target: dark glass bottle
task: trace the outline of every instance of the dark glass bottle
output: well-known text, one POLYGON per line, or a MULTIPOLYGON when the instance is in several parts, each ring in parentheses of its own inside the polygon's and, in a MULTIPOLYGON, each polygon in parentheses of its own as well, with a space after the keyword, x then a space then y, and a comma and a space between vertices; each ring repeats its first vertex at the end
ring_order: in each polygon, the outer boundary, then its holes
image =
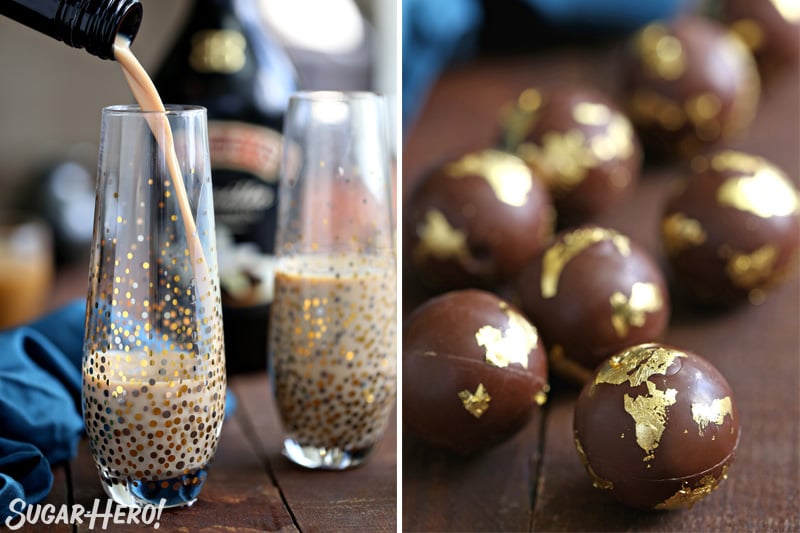
POLYGON ((238 373, 264 369, 266 365, 268 313, 271 296, 278 174, 283 116, 290 96, 297 86, 294 67, 285 51, 268 33, 252 0, 195 0, 184 26, 156 74, 154 81, 165 103, 181 103, 202 105, 208 109, 208 126, 223 311, 228 373, 238 373))
POLYGON ((138 31, 142 16, 142 6, 139 0, 1 0, 0 5, 0 14, 8 17, 75 48, 83 48, 89 53, 104 59, 113 59, 113 45, 117 35, 122 34, 132 41, 138 31))

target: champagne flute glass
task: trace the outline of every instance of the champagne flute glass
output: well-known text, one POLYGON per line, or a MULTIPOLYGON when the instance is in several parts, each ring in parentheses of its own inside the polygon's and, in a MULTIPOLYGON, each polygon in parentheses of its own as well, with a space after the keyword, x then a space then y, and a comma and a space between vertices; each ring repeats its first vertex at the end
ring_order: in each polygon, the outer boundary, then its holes
POLYGON ((196 500, 215 452, 223 421, 226 382, 207 132, 206 113, 203 107, 168 106, 165 112, 142 111, 138 106, 112 106, 103 109, 96 203, 91 256, 84 349, 82 399, 84 420, 91 451, 106 493, 119 504, 130 506, 164 503, 166 507, 190 505, 196 500))
POLYGON ((382 436, 394 405, 396 390, 396 271, 384 98, 373 93, 301 92, 291 97, 285 121, 276 246, 277 260, 269 339, 270 380, 285 433, 283 453, 294 463, 310 468, 338 470, 361 464, 382 436))

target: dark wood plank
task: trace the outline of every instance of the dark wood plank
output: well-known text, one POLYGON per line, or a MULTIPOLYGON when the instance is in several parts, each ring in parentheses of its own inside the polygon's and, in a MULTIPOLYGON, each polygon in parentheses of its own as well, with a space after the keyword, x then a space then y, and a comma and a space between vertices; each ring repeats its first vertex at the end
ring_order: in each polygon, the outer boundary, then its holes
MULTIPOLYGON (((717 366, 733 386, 742 417, 743 437, 728 480, 711 496, 689 511, 652 513, 634 511, 618 505, 603 492, 593 489, 573 447, 572 417, 577 390, 561 385, 555 389, 545 412, 543 435, 526 427, 527 439, 543 439, 540 470, 530 473, 533 478, 515 488, 510 480, 535 464, 537 445, 519 437, 482 456, 465 461, 426 449, 407 436, 404 443, 403 530, 518 530, 527 528, 490 515, 486 509, 501 509, 510 498, 532 502, 530 529, 535 531, 586 530, 732 531, 747 530, 787 531, 800 529, 800 403, 797 396, 800 389, 800 282, 796 279, 773 292, 761 306, 747 306, 716 313, 701 312, 681 300, 676 301, 666 341, 700 353, 717 366)), ((542 56, 483 59, 447 72, 435 86, 419 122, 406 137, 403 161, 404 182, 403 197, 407 201, 414 184, 432 164, 466 149, 491 145, 496 141, 498 109, 526 87, 566 80, 587 82, 614 94, 620 48, 612 46, 604 49, 551 51, 542 56)), ((800 183, 798 86, 800 76, 796 70, 765 84, 758 119, 743 138, 730 143, 735 147, 767 157, 787 171, 794 183, 800 183)), ((657 231, 659 215, 667 189, 682 174, 679 165, 648 167, 632 197, 620 208, 599 218, 598 222, 626 232, 664 264, 657 231)), ((426 297, 414 285, 404 285, 405 311, 426 297)))
POLYGON ((240 400, 240 408, 252 424, 252 431, 260 444, 260 455, 274 477, 300 529, 305 532, 324 531, 397 531, 396 460, 396 414, 390 419, 389 428, 364 465, 350 470, 339 472, 312 471, 295 466, 282 456, 282 431, 266 376, 262 374, 239 379, 234 383, 234 390, 240 400))
POLYGON ((540 459, 539 438, 542 413, 537 411, 527 425, 510 440, 482 453, 466 457, 456 456, 444 451, 432 449, 410 436, 405 436, 403 445, 403 531, 514 531, 527 530, 531 519, 531 500, 535 493, 540 459))
MULTIPOLYGON (((237 414, 234 418, 225 422, 218 449, 207 479, 198 500, 192 507, 165 510, 160 519, 160 529, 164 531, 184 531, 188 532, 209 531, 296 531, 292 518, 285 506, 279 493, 242 430, 241 415, 237 414)), ((87 441, 81 443, 79 454, 72 466, 75 501, 90 509, 97 497, 101 500, 100 508, 104 510, 107 498, 103 491, 92 460, 87 441)), ((114 531, 128 531, 141 530, 144 526, 115 526, 114 531)), ((77 529, 83 532, 87 524, 77 529)))

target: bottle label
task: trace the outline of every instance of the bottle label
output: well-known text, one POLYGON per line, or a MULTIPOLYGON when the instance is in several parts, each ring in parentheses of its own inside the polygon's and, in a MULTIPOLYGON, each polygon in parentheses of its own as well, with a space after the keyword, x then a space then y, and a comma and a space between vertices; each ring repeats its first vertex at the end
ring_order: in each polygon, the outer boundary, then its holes
POLYGON ((281 135, 270 129, 245 123, 229 121, 210 121, 208 125, 210 156, 216 221, 218 225, 224 225, 237 242, 249 242, 257 244, 262 253, 273 253, 274 241, 278 172, 281 135))
POLYGON ((272 129, 234 121, 208 121, 208 132, 211 163, 214 169, 221 168, 249 173, 268 183, 277 183, 281 144, 281 135, 272 129))
POLYGON ((230 74, 237 72, 245 66, 247 41, 242 34, 233 30, 204 30, 196 33, 192 39, 189 61, 191 66, 196 72, 230 74))
POLYGON ((211 163, 220 275, 224 304, 237 307, 259 305, 272 300, 272 271, 277 209, 278 168, 282 136, 274 130, 250 124, 232 121, 209 121, 208 128, 211 163))

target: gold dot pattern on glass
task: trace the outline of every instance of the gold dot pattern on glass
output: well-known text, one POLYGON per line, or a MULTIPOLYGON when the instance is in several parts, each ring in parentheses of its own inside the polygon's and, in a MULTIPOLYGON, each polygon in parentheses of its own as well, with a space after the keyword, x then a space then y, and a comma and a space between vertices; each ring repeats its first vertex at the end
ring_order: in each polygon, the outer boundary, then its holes
POLYGON ((148 352, 129 352, 111 351, 104 354, 96 353, 90 355, 84 377, 85 381, 83 399, 87 430, 94 457, 116 478, 141 481, 167 480, 196 471, 209 463, 215 451, 224 412, 224 383, 217 379, 210 388, 205 378, 164 380, 150 363, 148 352), (107 379, 93 377, 103 373, 107 379), (142 377, 141 368, 149 375, 142 377))
POLYGON ((396 394, 396 299, 394 257, 345 254, 332 256, 297 256, 287 259, 276 269, 275 296, 271 309, 270 332, 270 352, 273 384, 286 435, 303 446, 344 449, 351 452, 370 448, 379 438, 386 427, 396 394))
MULTIPOLYGON (((200 483, 200 477, 191 475, 206 467, 214 455, 223 420, 226 383, 224 350, 218 278, 210 196, 201 194, 196 211, 197 234, 191 237, 203 247, 203 255, 193 260, 179 208, 167 199, 172 188, 169 180, 150 180, 135 195, 109 190, 101 200, 92 254, 84 351, 82 400, 85 425, 92 453, 106 483, 168 483, 200 483)), ((199 187, 210 188, 210 179, 206 179, 199 187)))

